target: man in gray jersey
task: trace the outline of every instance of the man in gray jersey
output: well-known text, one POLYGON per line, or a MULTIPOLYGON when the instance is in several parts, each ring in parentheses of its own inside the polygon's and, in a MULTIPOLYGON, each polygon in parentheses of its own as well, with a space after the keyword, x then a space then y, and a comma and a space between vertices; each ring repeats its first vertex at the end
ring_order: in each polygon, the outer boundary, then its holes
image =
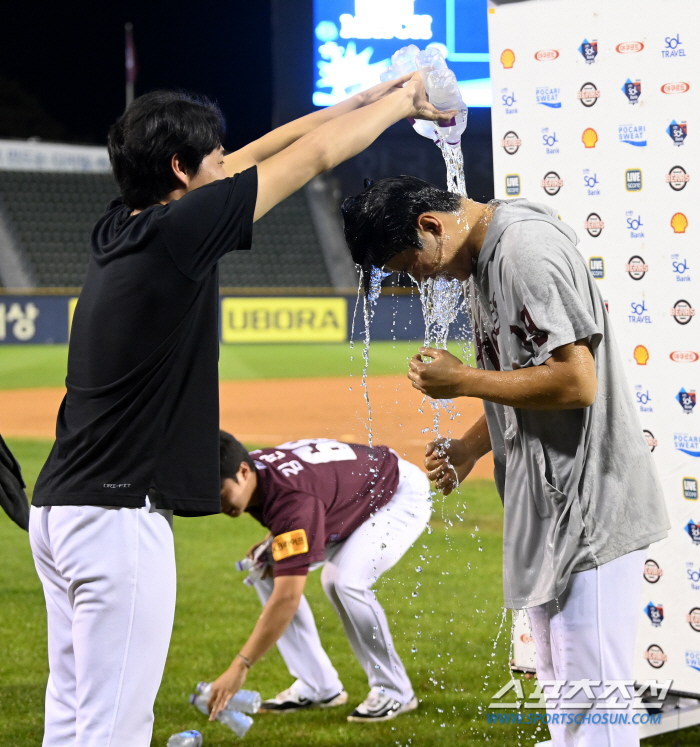
MULTIPOLYGON (((442 275, 464 281, 469 288, 478 368, 472 369, 446 351, 423 348, 410 364, 409 377, 416 388, 434 398, 469 396, 484 399, 485 415, 460 439, 428 444, 426 464, 439 489, 448 495, 483 455, 493 450, 496 483, 504 505, 503 580, 506 607, 528 610, 537 649, 537 671, 541 681, 556 680, 603 682, 591 692, 605 700, 605 680, 630 680, 645 547, 665 537, 669 525, 659 481, 630 396, 604 302, 576 246, 577 236, 550 208, 521 199, 483 205, 443 191, 410 176, 379 181, 343 203, 346 237, 354 258, 368 277, 373 267, 409 272, 416 280, 442 275)), ((635 724, 615 723, 593 724, 582 709, 561 711, 555 691, 549 686, 550 729, 555 746, 628 747, 639 743, 635 724)), ((575 699, 577 706, 588 699, 580 692, 575 699)))

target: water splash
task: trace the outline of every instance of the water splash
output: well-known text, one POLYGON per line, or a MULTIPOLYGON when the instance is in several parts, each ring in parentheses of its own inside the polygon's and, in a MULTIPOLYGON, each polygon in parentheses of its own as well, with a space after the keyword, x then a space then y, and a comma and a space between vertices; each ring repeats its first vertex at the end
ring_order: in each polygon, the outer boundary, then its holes
POLYGON ((448 191, 467 197, 464 169, 464 162, 462 150, 460 145, 454 146, 450 145, 444 139, 440 138, 437 143, 441 150, 446 165, 447 173, 447 187, 448 191))

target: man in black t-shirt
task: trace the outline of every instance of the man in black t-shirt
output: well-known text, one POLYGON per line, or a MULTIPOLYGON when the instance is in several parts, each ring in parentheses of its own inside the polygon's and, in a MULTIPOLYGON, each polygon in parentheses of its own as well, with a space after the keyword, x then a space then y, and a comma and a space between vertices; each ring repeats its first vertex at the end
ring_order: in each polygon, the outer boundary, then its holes
POLYGON ((257 561, 272 564, 272 574, 258 580, 254 586, 265 608, 249 638, 226 671, 212 685, 209 702, 213 719, 243 684, 248 670, 275 642, 295 682, 289 688, 262 704, 262 711, 278 713, 343 705, 348 699, 337 673, 321 644, 312 613, 303 593, 308 572, 323 565, 320 583, 341 620, 349 642, 369 681, 370 693, 347 718, 352 722, 383 722, 416 709, 417 700, 402 661, 396 652, 386 616, 373 590, 378 579, 394 566, 423 532, 432 512, 427 477, 418 467, 401 459, 387 446, 372 447, 326 439, 306 439, 248 453, 232 435, 221 432, 221 510, 234 517, 246 511, 270 530, 265 557, 257 561))
POLYGON ((122 198, 113 202, 93 230, 87 276, 74 315, 68 357, 67 393, 58 415, 55 444, 37 482, 30 517, 30 540, 47 603, 49 663, 44 747, 146 747, 151 741, 154 702, 163 671, 174 615, 175 583, 172 515, 199 516, 220 511, 218 449, 218 260, 229 251, 250 249, 253 222, 320 173, 359 153, 389 126, 403 117, 446 118, 428 103, 419 77, 405 76, 282 127, 230 156, 223 156, 224 120, 216 105, 181 93, 155 92, 135 100, 111 129, 108 148, 122 198))

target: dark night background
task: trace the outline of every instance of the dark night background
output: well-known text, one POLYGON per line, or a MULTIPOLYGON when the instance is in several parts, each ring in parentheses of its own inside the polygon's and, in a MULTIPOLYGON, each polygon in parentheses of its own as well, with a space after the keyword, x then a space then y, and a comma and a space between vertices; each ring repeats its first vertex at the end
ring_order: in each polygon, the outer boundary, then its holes
MULTIPOLYGON (((124 109, 124 23, 133 22, 139 70, 135 94, 159 88, 183 88, 216 98, 228 121, 227 148, 233 150, 263 135, 269 128, 311 111, 312 65, 312 0, 263 0, 222 2, 213 0, 125 1, 117 3, 12 1, 12 8, 4 7, 0 35, 0 137, 37 137, 53 141, 104 144, 109 127, 124 109)), ((343 192, 358 191, 364 176, 377 178, 406 171, 444 185, 444 166, 438 150, 401 121, 367 151, 337 170, 343 192)), ((463 142, 468 190, 475 199, 489 199, 493 195, 489 109, 472 109, 463 142)))

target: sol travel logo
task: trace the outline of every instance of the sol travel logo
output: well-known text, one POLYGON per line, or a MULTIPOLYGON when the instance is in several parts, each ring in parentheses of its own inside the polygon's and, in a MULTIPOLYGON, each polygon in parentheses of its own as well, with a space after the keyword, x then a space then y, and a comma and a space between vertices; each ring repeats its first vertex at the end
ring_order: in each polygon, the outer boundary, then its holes
POLYGON ((682 48, 682 42, 678 33, 675 37, 666 37, 664 41, 666 46, 661 50, 662 58, 684 57, 686 56, 685 49, 682 48))
POLYGON ((548 195, 553 196, 557 194, 563 186, 564 182, 560 177, 556 171, 548 171, 545 175, 541 182, 541 186, 548 195))
POLYGON ((593 82, 586 82, 581 87, 577 94, 577 97, 585 107, 590 107, 594 106, 600 96, 600 92, 593 82))
POLYGON ((690 176, 682 166, 677 165, 672 167, 667 175, 666 174, 665 180, 674 191, 679 191, 683 190, 690 179, 690 176))

